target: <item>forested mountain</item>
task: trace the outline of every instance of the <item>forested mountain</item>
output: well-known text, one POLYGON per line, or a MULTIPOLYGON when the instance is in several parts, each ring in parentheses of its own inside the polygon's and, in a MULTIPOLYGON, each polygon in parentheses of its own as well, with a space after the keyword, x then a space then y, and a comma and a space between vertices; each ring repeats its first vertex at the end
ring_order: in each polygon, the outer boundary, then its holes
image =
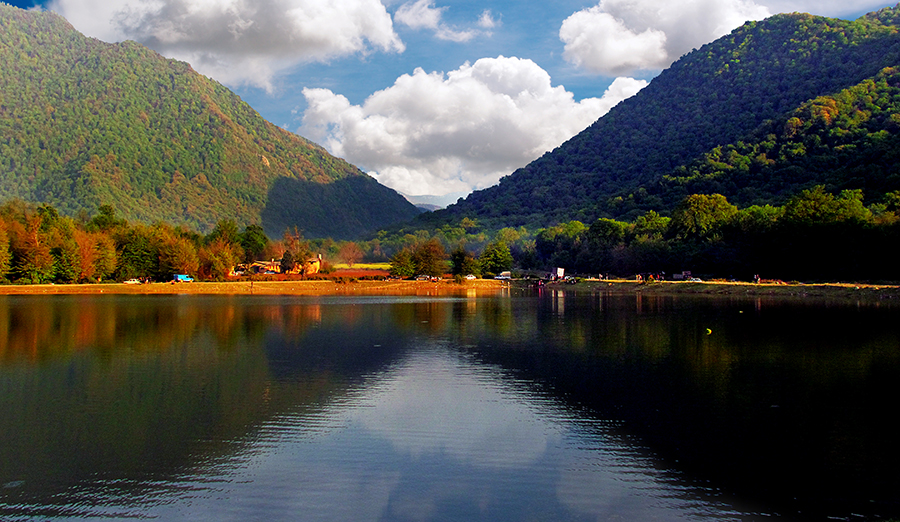
POLYGON ((134 42, 110 44, 82 36, 60 16, 50 12, 26 11, 0 3, 0 201, 15 198, 50 204, 66 214, 94 213, 101 204, 113 204, 122 218, 147 222, 162 220, 207 231, 222 219, 261 224, 269 235, 280 236, 287 227, 297 227, 309 237, 349 238, 419 214, 414 206, 355 167, 328 154, 323 148, 263 120, 255 111, 225 87, 193 71, 188 64, 167 59, 134 42))
POLYGON ((602 216, 632 220, 650 209, 668 213, 691 191, 721 191, 742 204, 781 202, 803 189, 820 183, 838 189, 865 189, 867 201, 899 188, 896 162, 892 160, 897 129, 894 71, 883 69, 900 64, 900 37, 896 24, 900 18, 900 5, 850 21, 799 14, 777 15, 760 22, 748 22, 730 34, 682 57, 633 97, 621 103, 594 124, 553 151, 502 179, 498 185, 475 193, 445 210, 421 216, 414 226, 433 226, 475 217, 487 229, 523 225, 535 228, 576 219, 588 223, 602 216), (732 152, 746 159, 712 173, 732 152), (735 175, 732 171, 742 172, 744 160, 749 161, 751 175, 735 175), (878 172, 867 171, 869 161, 878 162, 878 172), (807 158, 801 158, 800 144, 807 148, 807 158), (816 144, 804 143, 807 136, 816 144))
POLYGON ((743 141, 716 148, 688 165, 679 168, 656 183, 646 187, 646 193, 670 201, 679 201, 689 194, 720 194, 736 205, 744 207, 761 202, 783 204, 791 196, 813 185, 822 185, 829 193, 860 189, 870 200, 900 189, 900 68, 886 68, 875 77, 833 95, 818 97, 782 117, 765 124, 743 141))

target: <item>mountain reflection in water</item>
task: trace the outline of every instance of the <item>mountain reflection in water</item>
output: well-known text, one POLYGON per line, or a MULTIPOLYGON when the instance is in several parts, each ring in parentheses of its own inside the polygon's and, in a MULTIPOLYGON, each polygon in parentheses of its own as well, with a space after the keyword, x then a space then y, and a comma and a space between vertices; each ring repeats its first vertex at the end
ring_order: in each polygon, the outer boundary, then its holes
POLYGON ((900 366, 897 307, 753 300, 549 294, 481 297, 345 297, 311 298, 214 296, 4 297, 0 305, 0 520, 157 517, 162 520, 599 520, 764 519, 808 520, 858 515, 880 518, 898 515, 900 457, 890 434, 900 366))

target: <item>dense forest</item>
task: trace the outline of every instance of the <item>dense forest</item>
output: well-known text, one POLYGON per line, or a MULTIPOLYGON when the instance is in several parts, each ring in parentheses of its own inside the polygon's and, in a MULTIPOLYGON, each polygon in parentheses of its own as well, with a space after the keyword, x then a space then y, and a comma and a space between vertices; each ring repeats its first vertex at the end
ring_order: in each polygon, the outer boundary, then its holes
POLYGON ((900 8, 885 9, 851 21, 796 14, 777 15, 760 22, 749 22, 722 38, 682 57, 633 97, 625 100, 579 135, 501 180, 498 185, 475 193, 444 210, 420 216, 409 228, 436 228, 468 216, 495 230, 505 226, 537 228, 573 220, 589 222, 601 217, 632 220, 651 209, 668 215, 689 191, 721 191, 741 204, 780 204, 805 189, 821 184, 830 188, 863 189, 868 202, 879 202, 885 193, 898 188, 895 167, 884 153, 890 135, 895 134, 894 72, 889 68, 900 64, 900 34, 896 26, 900 8), (751 176, 730 172, 727 176, 709 173, 732 151, 751 159, 751 176), (800 135, 810 136, 805 159, 798 159, 789 149, 805 140, 800 135), (871 180, 864 167, 870 159, 879 165, 871 180), (827 123, 820 116, 834 112, 837 121, 827 123), (770 134, 793 142, 771 144, 770 134), (809 101, 831 96, 831 106, 809 101), (765 162, 766 168, 753 166, 753 161, 765 162), (788 122, 792 136, 784 136, 788 122), (715 178, 715 182, 704 183, 703 178, 715 178), (864 147, 871 142, 877 150, 864 147))
POLYGON ((64 215, 75 216, 81 211, 94 212, 103 204, 114 204, 123 218, 150 223, 159 220, 208 231, 222 218, 259 224, 275 238, 287 227, 298 226, 310 237, 351 238, 417 215, 419 211, 403 197, 317 145, 263 120, 252 108, 220 84, 194 72, 188 64, 167 59, 134 42, 109 44, 81 35, 61 17, 51 12, 26 11, 0 3, 0 201, 15 198, 51 205, 64 215))
POLYGON ((742 141, 716 148, 638 191, 616 199, 616 204, 630 209, 651 210, 647 203, 655 201, 679 201, 689 194, 720 193, 739 206, 758 204, 781 204, 801 191, 818 184, 835 193, 845 190, 863 190, 869 202, 881 202, 886 194, 900 189, 900 69, 886 68, 875 77, 833 95, 818 97, 781 117, 766 123, 742 141))

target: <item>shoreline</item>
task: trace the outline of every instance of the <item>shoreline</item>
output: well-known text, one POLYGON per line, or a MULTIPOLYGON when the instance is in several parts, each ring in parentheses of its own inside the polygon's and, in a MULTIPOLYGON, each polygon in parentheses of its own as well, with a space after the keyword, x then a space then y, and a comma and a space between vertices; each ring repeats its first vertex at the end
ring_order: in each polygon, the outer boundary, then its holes
MULTIPOLYGON (((342 295, 467 295, 490 294, 510 289, 527 290, 533 288, 529 281, 474 280, 459 284, 447 279, 437 282, 409 281, 405 280, 379 281, 363 280, 351 282, 331 280, 195 282, 191 283, 154 283, 138 285, 128 285, 121 283, 13 285, 0 285, 0 295, 290 295, 313 296, 342 295)), ((674 281, 640 282, 629 280, 611 280, 607 281, 583 281, 576 284, 550 283, 542 287, 546 290, 582 292, 586 291, 619 294, 668 295, 706 295, 811 298, 830 298, 854 300, 900 300, 900 286, 882 284, 831 283, 803 284, 731 282, 690 282, 674 281)))
POLYGON ((761 283, 712 281, 705 282, 670 281, 640 282, 629 280, 613 280, 611 281, 586 281, 574 285, 556 284, 547 285, 549 288, 560 289, 567 287, 575 289, 591 289, 595 291, 606 291, 617 294, 638 293, 646 295, 692 295, 752 297, 805 298, 825 298, 845 300, 864 300, 869 301, 896 300, 900 301, 900 286, 888 284, 840 283, 821 283, 807 284, 801 283, 765 282, 761 283))
POLYGON ((134 285, 118 283, 69 284, 0 285, 0 295, 299 295, 314 296, 337 295, 423 295, 465 293, 472 290, 486 292, 497 291, 506 287, 502 281, 480 280, 457 284, 446 280, 439 282, 401 281, 366 281, 343 282, 332 280, 298 280, 294 281, 247 281, 168 283, 154 283, 134 285))

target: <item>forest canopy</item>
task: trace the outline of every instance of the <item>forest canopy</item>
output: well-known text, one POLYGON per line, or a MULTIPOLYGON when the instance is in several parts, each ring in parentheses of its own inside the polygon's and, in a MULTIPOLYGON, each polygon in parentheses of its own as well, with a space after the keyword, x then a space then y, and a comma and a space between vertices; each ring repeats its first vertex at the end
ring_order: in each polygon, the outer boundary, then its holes
POLYGON ((275 238, 288 226, 302 226, 308 236, 351 238, 415 216, 419 211, 402 197, 348 163, 327 153, 323 148, 270 123, 224 86, 193 71, 188 64, 167 59, 132 41, 110 44, 82 36, 56 13, 23 10, 0 3, 0 202, 15 198, 54 205, 63 215, 74 216, 81 211, 94 212, 103 204, 115 204, 121 217, 150 223, 159 220, 208 231, 222 218, 258 223, 275 238))

